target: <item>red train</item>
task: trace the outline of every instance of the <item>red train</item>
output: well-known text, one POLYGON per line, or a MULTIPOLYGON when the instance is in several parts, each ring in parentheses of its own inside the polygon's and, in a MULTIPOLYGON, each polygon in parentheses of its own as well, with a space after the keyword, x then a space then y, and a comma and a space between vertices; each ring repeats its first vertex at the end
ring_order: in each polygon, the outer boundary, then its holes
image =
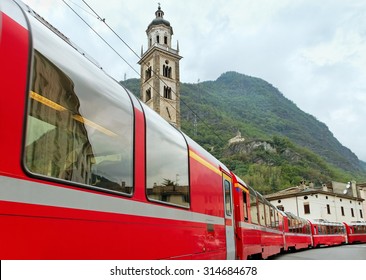
POLYGON ((313 238, 313 247, 319 247, 322 245, 328 246, 345 244, 348 242, 347 232, 346 234, 346 228, 344 224, 339 222, 331 222, 320 219, 314 221, 310 223, 311 225, 311 231, 313 238))
MULTIPOLYGON (((283 251, 300 249, 330 243, 320 241, 320 233, 326 237, 320 224, 310 223, 291 214, 281 212, 234 174, 223 164, 183 133, 170 125, 109 76, 84 54, 65 36, 23 3, 10 0, 1 0, 0 29, 1 92, 0 115, 1 144, 0 179, 0 259, 230 259, 265 258, 283 251)), ((366 227, 353 224, 344 226, 346 230, 339 233, 351 242, 364 242, 366 227)), ((333 230, 332 236, 339 234, 333 230)))
POLYGON ((366 242, 366 221, 357 221, 359 222, 354 222, 347 224, 348 223, 344 223, 346 228, 347 238, 348 243, 362 243, 366 242))

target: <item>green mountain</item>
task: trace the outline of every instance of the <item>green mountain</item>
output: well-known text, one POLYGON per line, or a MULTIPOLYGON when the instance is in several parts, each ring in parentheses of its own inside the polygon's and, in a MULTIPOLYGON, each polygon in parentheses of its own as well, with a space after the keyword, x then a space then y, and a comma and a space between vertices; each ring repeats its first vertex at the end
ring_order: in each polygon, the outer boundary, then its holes
MULTIPOLYGON (((234 72, 223 73, 216 81, 208 81, 195 84, 181 83, 181 112, 182 130, 209 151, 225 163, 248 183, 265 192, 269 192, 298 184, 298 180, 304 179, 318 183, 334 180, 348 181, 352 179, 361 180, 366 179, 365 163, 361 162, 351 150, 340 144, 325 124, 319 121, 311 115, 302 111, 292 102, 283 96, 281 92, 266 81, 234 72), (245 140, 228 146, 228 140, 234 137, 239 130, 245 140)), ((139 80, 133 78, 122 83, 139 97, 139 80)))

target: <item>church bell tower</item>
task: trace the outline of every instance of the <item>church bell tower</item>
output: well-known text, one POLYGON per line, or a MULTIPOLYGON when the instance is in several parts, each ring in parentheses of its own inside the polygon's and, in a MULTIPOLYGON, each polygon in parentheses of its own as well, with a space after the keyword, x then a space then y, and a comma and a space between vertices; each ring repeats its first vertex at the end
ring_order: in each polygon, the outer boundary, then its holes
POLYGON ((177 41, 177 49, 172 49, 171 42, 173 33, 173 29, 168 21, 163 18, 164 14, 159 4, 158 9, 155 13, 155 18, 148 26, 146 31, 148 42, 148 47, 145 53, 141 48, 141 60, 138 62, 141 66, 141 100, 162 116, 167 121, 178 128, 180 128, 180 96, 179 61, 182 57, 179 54, 179 46, 177 41))

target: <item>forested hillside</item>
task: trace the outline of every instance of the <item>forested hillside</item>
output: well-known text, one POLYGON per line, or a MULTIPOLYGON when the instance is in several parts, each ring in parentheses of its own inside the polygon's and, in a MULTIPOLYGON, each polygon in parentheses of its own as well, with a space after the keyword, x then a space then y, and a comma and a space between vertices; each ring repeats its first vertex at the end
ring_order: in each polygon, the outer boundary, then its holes
MULTIPOLYGON (((181 83, 181 110, 182 130, 226 164, 247 182, 256 188, 265 192, 269 192, 298 184, 299 180, 305 179, 319 184, 331 180, 338 180, 365 179, 365 166, 352 151, 341 145, 325 125, 312 116, 302 111, 273 86, 262 79, 251 77, 234 72, 223 73, 216 81, 208 81, 195 84, 181 83), (239 130, 245 141, 237 143, 236 147, 228 144, 228 140, 234 137, 239 130), (262 145, 254 145, 252 149, 248 149, 248 144, 253 143, 267 143, 262 145)), ((139 97, 139 80, 133 78, 122 83, 139 97)))

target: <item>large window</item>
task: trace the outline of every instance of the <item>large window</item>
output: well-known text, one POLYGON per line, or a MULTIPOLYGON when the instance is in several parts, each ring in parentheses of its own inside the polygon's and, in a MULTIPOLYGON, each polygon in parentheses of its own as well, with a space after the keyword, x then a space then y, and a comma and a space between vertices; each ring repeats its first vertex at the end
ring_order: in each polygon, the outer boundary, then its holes
POLYGON ((189 196, 188 154, 188 150, 186 142, 182 134, 175 128, 169 124, 156 113, 150 109, 145 107, 146 123, 146 179, 147 197, 151 200, 172 204, 185 207, 189 207, 190 203, 189 196))
POLYGON ((258 193, 257 192, 258 204, 258 209, 259 221, 260 225, 266 226, 265 219, 265 204, 263 197, 258 193))
POLYGON ((254 224, 259 224, 258 215, 258 207, 257 198, 256 194, 254 190, 250 188, 249 190, 250 190, 249 196, 250 198, 250 204, 251 222, 254 224))
POLYGON ((123 88, 107 79, 102 78, 92 70, 99 70, 88 64, 84 60, 80 61, 66 56, 62 58, 64 64, 57 66, 35 50, 32 80, 29 101, 25 150, 25 166, 31 173, 56 179, 126 194, 132 194, 133 190, 133 115, 131 102, 123 88))

